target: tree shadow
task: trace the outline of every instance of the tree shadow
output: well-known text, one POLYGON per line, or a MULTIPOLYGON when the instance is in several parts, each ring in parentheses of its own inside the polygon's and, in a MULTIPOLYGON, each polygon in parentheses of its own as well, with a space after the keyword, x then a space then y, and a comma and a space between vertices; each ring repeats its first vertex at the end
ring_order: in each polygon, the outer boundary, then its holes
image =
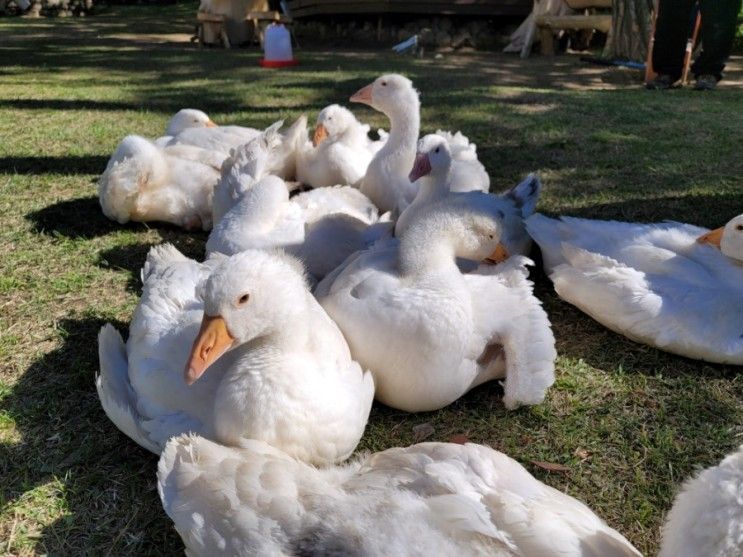
POLYGON ((14 157, 0 157, 0 174, 31 174, 35 175, 48 174, 100 174, 106 166, 109 157, 100 155, 85 155, 81 156, 68 155, 60 157, 46 156, 14 157))
MULTIPOLYGON (((112 268, 126 271, 129 275, 126 286, 127 290, 140 295, 142 291, 142 285, 140 273, 149 251, 156 244, 142 243, 137 243, 116 246, 99 253, 98 265, 107 268, 112 268)), ((200 233, 185 235, 179 230, 162 229, 158 231, 163 243, 171 243, 182 253, 187 257, 200 261, 204 259, 205 248, 207 233, 200 233)))
POLYGON ((44 110, 99 110, 103 111, 126 110, 139 110, 143 108, 140 103, 131 103, 116 101, 105 101, 85 99, 43 99, 19 98, 17 99, 0 99, 0 108, 44 110))
POLYGON ((164 513, 155 511, 160 508, 155 482, 157 457, 138 447, 116 429, 106 416, 99 403, 94 382, 98 361, 96 336, 101 326, 110 321, 120 330, 127 330, 126 324, 99 315, 77 319, 62 319, 55 325, 63 344, 34 361, 3 400, 4 409, 14 422, 21 438, 20 442, 0 445, 0 500, 5 507, 33 489, 57 491, 64 502, 65 514, 42 531, 35 549, 38 553, 57 554, 138 554, 145 550, 176 554, 183 547, 164 513), (122 509, 136 509, 132 514, 121 513, 122 509))
POLYGON ((723 225, 730 219, 739 214, 743 205, 743 192, 739 193, 723 193, 715 195, 677 195, 665 197, 658 199, 631 199, 619 202, 596 204, 571 210, 568 216, 605 220, 615 220, 631 222, 659 222, 665 220, 671 220, 715 228, 723 225))

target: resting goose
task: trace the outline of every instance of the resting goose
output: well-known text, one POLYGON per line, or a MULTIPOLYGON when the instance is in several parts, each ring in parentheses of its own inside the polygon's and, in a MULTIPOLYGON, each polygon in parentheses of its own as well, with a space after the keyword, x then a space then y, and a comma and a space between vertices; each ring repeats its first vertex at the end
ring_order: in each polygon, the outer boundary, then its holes
POLYGON ((144 291, 133 317, 126 346, 111 324, 104 326, 99 335, 100 374, 95 381, 102 406, 117 427, 140 445, 158 454, 170 437, 187 432, 198 433, 226 445, 243 446, 252 438, 264 441, 311 465, 339 462, 351 454, 363 433, 375 391, 371 375, 354 362, 342 334, 309 292, 300 263, 283 253, 252 250, 229 257, 212 258, 202 264, 186 258, 171 245, 152 247, 143 270, 144 291))
POLYGON ((156 221, 168 222, 187 229, 202 228, 209 231, 212 221, 212 201, 214 185, 219 180, 222 157, 218 153, 187 145, 177 145, 169 147, 159 147, 143 137, 131 135, 123 139, 112 156, 98 182, 99 200, 104 213, 109 218, 123 224, 129 221, 143 222, 156 221))
POLYGON ((374 153, 382 147, 383 141, 372 142, 367 135, 369 127, 360 123, 350 111, 344 107, 334 104, 323 109, 319 114, 312 142, 308 142, 297 152, 297 181, 316 188, 337 185, 352 185, 357 187, 364 175, 374 153))
POLYGON ((510 409, 526 404, 540 404, 554 379, 555 342, 546 314, 533 294, 526 267, 531 261, 521 256, 514 256, 497 266, 483 265, 470 274, 462 274, 456 264, 456 257, 479 261, 496 251, 503 224, 491 213, 472 206, 434 205, 420 215, 399 239, 389 239, 353 256, 318 284, 315 295, 346 336, 354 358, 374 374, 378 400, 389 406, 411 412, 435 410, 451 403, 476 386, 490 380, 505 378, 504 404, 510 409))
POLYGON ((298 461, 261 441, 248 441, 243 448, 227 448, 197 436, 180 436, 169 441, 158 464, 158 490, 164 507, 185 544, 188 556, 234 555, 361 555, 371 557, 456 556, 527 557, 640 557, 640 553, 623 536, 611 528, 583 503, 538 481, 516 461, 488 447, 475 444, 424 443, 358 457, 346 465, 318 469, 298 461))
MULTIPOLYGON (((370 245, 380 237, 391 232, 391 223, 378 223, 377 208, 359 191, 349 186, 322 188, 302 193, 290 199, 286 184, 279 177, 262 174, 276 144, 268 130, 262 137, 235 150, 231 159, 229 171, 232 183, 240 186, 232 188, 237 201, 228 201, 234 205, 218 220, 206 244, 207 254, 216 252, 229 255, 251 248, 256 249, 283 248, 300 259, 314 280, 321 278, 339 265, 351 254, 370 245), (257 179, 249 174, 255 171, 257 179)), ((215 216, 222 203, 217 201, 225 190, 219 188, 215 199, 215 216)))
POLYGON ((743 314, 738 308, 743 307, 743 215, 734 218, 723 228, 711 232, 703 228, 682 223, 640 224, 561 217, 558 221, 538 214, 526 220, 528 231, 541 248, 545 267, 559 296, 588 314, 605 326, 634 340, 680 355, 718 363, 743 365, 743 314))
POLYGON ((740 557, 743 553, 743 444, 736 451, 729 455, 717 465, 704 470, 683 485, 667 517, 663 530, 661 549, 658 557, 740 557))
MULTIPOLYGON (((419 97, 410 80, 398 74, 388 74, 380 77, 354 94, 349 100, 366 104, 388 116, 390 120, 390 130, 386 143, 374 156, 361 183, 360 190, 374 202, 381 212, 401 210, 414 199, 418 185, 409 183, 408 176, 414 161, 420 126, 420 104, 419 97)), ((476 157, 472 159, 476 148, 461 134, 445 136, 456 144, 456 152, 462 154, 462 159, 455 162, 455 173, 459 178, 458 164, 472 168, 461 171, 462 182, 456 181, 451 184, 452 191, 469 191, 474 190, 489 191, 489 178, 476 157)))
POLYGON ((522 182, 504 194, 497 196, 479 191, 459 192, 451 192, 453 169, 450 142, 438 134, 431 134, 419 139, 414 165, 409 175, 410 181, 419 184, 419 190, 414 200, 400 215, 395 224, 395 235, 401 235, 422 210, 434 203, 449 203, 471 205, 490 212, 503 220, 503 234, 501 241, 506 250, 497 259, 501 261, 510 254, 528 254, 531 246, 531 239, 526 231, 524 219, 534 212, 542 187, 541 182, 535 174, 531 174, 522 182))
POLYGON ((175 114, 168 123, 165 136, 157 140, 158 144, 164 146, 180 144, 191 145, 228 155, 231 149, 249 141, 260 134, 260 130, 239 126, 219 126, 212 121, 207 114, 200 110, 194 109, 182 109, 175 114))

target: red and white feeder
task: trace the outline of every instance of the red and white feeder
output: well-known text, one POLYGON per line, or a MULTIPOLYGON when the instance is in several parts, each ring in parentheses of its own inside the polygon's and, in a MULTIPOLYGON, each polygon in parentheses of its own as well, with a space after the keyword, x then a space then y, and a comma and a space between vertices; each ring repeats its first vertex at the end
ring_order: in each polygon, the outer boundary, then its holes
POLYGON ((272 23, 265 29, 264 40, 264 58, 259 61, 261 66, 271 68, 278 68, 296 65, 299 62, 293 57, 290 32, 282 23, 272 23))

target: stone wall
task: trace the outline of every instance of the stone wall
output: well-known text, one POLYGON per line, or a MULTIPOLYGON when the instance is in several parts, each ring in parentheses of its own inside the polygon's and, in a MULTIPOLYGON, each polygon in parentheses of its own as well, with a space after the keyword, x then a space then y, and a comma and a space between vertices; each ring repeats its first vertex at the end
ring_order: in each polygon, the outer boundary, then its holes
POLYGON ((439 49, 469 47, 479 49, 497 49, 508 43, 508 38, 518 22, 497 22, 487 19, 443 17, 418 18, 402 21, 393 17, 387 17, 380 19, 344 19, 333 21, 327 19, 299 20, 294 22, 294 32, 302 45, 305 41, 308 45, 345 45, 379 47, 384 45, 389 47, 418 34, 419 44, 422 48, 439 49))
POLYGON ((0 13, 7 15, 25 15, 30 17, 49 16, 55 17, 85 16, 93 7, 93 0, 0 0, 0 13))

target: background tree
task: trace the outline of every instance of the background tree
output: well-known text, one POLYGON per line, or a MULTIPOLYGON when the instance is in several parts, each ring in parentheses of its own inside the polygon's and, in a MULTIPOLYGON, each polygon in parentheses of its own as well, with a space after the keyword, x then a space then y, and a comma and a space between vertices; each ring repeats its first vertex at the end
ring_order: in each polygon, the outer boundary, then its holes
POLYGON ((651 0, 613 0, 612 7, 612 27, 609 33, 603 55, 609 58, 620 58, 640 61, 644 61, 647 55, 649 40, 652 29, 652 14, 655 8, 655 2, 651 0))

